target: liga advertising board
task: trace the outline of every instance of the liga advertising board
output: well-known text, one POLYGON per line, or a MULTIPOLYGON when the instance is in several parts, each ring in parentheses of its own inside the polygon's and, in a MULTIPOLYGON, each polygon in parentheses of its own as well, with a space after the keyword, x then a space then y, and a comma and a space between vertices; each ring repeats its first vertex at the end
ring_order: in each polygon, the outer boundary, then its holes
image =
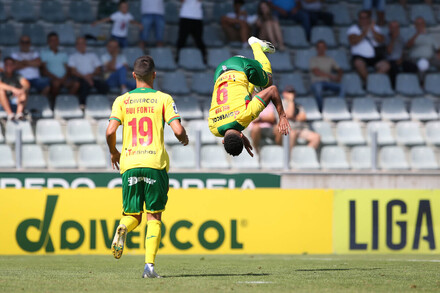
MULTIPOLYGON (((333 191, 325 190, 287 190, 262 188, 253 190, 245 189, 226 190, 222 189, 170 189, 168 204, 163 216, 163 224, 160 254, 273 254, 332 253, 332 243, 333 191)), ((121 216, 121 188, 67 189, 5 189, 0 192, 0 218, 5 225, 0 229, 1 245, 0 254, 110 254, 111 241, 121 216)), ((145 254, 144 241, 146 233, 145 218, 140 226, 128 234, 125 254, 145 254)))

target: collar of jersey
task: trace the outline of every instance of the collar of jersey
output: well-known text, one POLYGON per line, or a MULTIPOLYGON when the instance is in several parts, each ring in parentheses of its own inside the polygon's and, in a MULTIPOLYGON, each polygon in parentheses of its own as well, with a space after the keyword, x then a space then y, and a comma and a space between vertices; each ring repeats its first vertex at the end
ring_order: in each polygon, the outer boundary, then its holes
POLYGON ((137 88, 131 91, 130 90, 130 94, 137 93, 153 93, 157 92, 157 90, 150 88, 140 87, 142 88, 137 88))

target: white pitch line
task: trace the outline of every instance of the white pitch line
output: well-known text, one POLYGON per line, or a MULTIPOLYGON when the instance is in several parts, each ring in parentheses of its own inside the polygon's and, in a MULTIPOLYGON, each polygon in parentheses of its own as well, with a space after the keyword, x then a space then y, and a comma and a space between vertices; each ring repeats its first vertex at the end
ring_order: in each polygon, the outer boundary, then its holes
MULTIPOLYGON (((417 262, 440 262, 440 260, 436 259, 432 260, 428 260, 412 259, 369 259, 371 260, 378 261, 376 260, 385 261, 400 261, 417 262)), ((344 261, 348 259, 330 258, 303 258, 307 260, 327 261, 344 261)))
POLYGON ((266 281, 241 281, 236 283, 252 284, 269 284, 274 282, 266 281))

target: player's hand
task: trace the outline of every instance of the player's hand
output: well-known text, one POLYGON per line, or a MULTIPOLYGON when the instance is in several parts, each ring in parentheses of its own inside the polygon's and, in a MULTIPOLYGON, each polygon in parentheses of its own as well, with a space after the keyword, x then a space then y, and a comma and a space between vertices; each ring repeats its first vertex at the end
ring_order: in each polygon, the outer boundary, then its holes
POLYGON ((120 170, 119 169, 120 153, 121 152, 117 151, 113 153, 111 153, 111 157, 112 169, 120 170))
POLYGON ((241 133, 241 135, 243 142, 244 146, 246 150, 249 154, 252 158, 253 156, 252 149, 253 151, 253 149, 250 143, 250 142, 246 136, 241 133))
POLYGON ((288 135, 291 129, 290 125, 286 116, 282 116, 281 118, 280 116, 280 120, 278 124, 278 129, 280 133, 284 135, 288 135))
POLYGON ((181 144, 185 145, 184 146, 188 145, 189 141, 188 136, 185 134, 184 138, 181 140, 179 140, 181 144))

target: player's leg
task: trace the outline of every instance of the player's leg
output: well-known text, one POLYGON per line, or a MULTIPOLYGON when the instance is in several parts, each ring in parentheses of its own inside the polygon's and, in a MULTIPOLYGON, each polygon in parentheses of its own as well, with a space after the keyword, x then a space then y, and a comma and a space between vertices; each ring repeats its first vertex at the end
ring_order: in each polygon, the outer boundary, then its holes
POLYGON ((161 237, 161 212, 157 213, 147 213, 147 233, 145 241, 146 250, 145 257, 145 265, 143 274, 143 278, 160 278, 160 276, 155 272, 154 267, 156 255, 160 245, 161 237))
POLYGON ((264 52, 272 53, 275 52, 275 49, 271 43, 264 41, 261 40, 255 37, 250 37, 248 41, 248 42, 252 49, 253 51, 255 61, 256 60, 263 66, 263 70, 267 72, 268 73, 272 74, 272 71, 270 62, 264 52))

